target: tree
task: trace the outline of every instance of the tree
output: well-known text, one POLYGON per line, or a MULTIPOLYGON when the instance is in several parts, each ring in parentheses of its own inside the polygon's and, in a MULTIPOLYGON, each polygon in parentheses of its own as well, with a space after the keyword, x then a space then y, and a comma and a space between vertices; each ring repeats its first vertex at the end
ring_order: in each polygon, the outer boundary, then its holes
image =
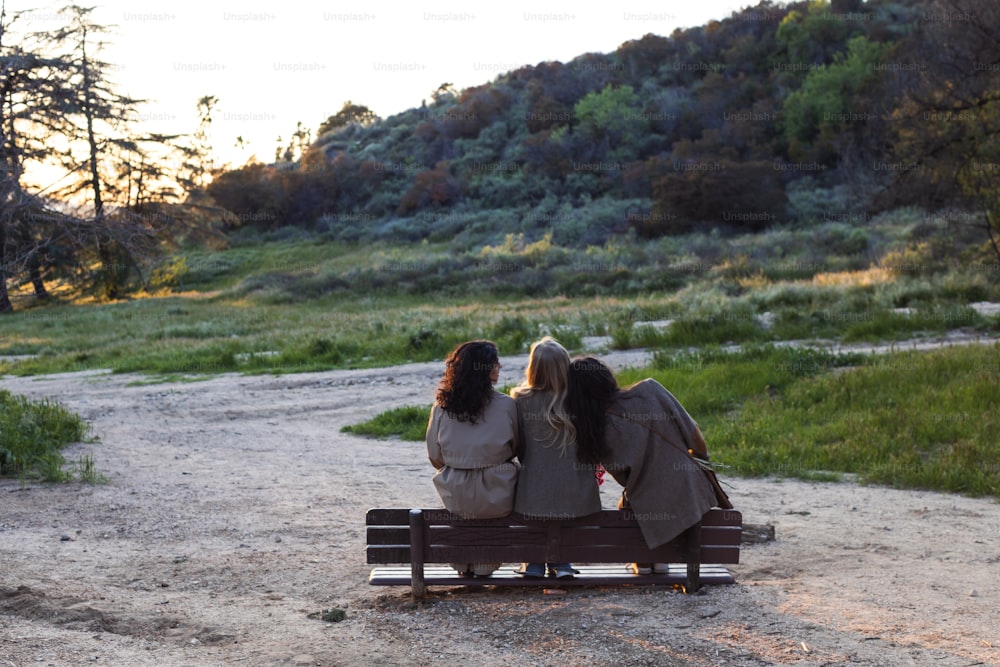
POLYGON ((91 22, 89 9, 71 5, 62 10, 67 24, 55 31, 28 33, 15 42, 9 27, 21 17, 17 12, 9 18, 0 4, 0 133, 0 242, 2 270, 0 277, 0 310, 9 308, 6 291, 7 279, 20 277, 33 285, 37 298, 44 298, 46 272, 50 270, 76 281, 96 278, 107 297, 120 297, 131 273, 141 277, 140 260, 153 249, 161 218, 143 215, 143 207, 153 199, 169 197, 175 188, 165 180, 164 164, 156 154, 171 137, 160 135, 140 135, 130 130, 139 101, 118 93, 109 79, 110 65, 100 60, 101 36, 111 29, 91 22), (26 166, 35 164, 62 166, 67 172, 54 191, 25 181, 26 166), (49 198, 60 198, 58 212, 49 198), (78 213, 69 213, 75 204, 78 213))
POLYGON ((300 159, 305 153, 312 142, 311 135, 311 130, 305 127, 300 120, 296 125, 296 130, 292 133, 290 143, 288 147, 288 161, 300 159))
POLYGON ((625 65, 631 79, 638 81, 655 75, 661 66, 672 58, 676 45, 666 38, 648 32, 640 39, 628 41, 619 46, 616 52, 619 61, 625 65))
POLYGON ((338 129, 355 123, 366 127, 371 125, 381 119, 371 110, 367 106, 354 104, 351 100, 346 100, 339 112, 327 118, 320 126, 317 132, 318 137, 338 129))
MULTIPOLYGON (((139 144, 130 138, 126 129, 141 101, 116 92, 109 78, 110 65, 97 57, 104 44, 100 36, 110 32, 110 27, 94 23, 89 16, 93 9, 70 5, 59 11, 68 17, 68 24, 50 35, 53 48, 68 48, 61 58, 59 74, 72 92, 53 113, 74 121, 75 131, 67 137, 74 145, 82 145, 86 176, 62 190, 62 195, 68 197, 87 192, 92 208, 92 224, 88 226, 101 266, 98 278, 105 296, 111 300, 123 296, 130 273, 140 274, 139 256, 151 247, 155 233, 148 221, 127 217, 110 218, 107 205, 115 200, 108 195, 118 194, 119 176, 109 164, 115 152, 141 155, 139 144)), ((72 149, 64 156, 63 163, 73 174, 79 164, 79 156, 72 149)))
POLYGON ((458 92, 452 83, 445 82, 441 84, 436 90, 431 93, 432 100, 435 106, 442 105, 455 99, 458 97, 458 92))
POLYGON ((892 184, 894 192, 930 208, 956 204, 982 212, 982 227, 988 248, 1000 259, 1000 189, 997 185, 997 176, 1000 172, 1000 6, 990 0, 928 0, 924 6, 924 15, 937 19, 920 22, 919 27, 907 41, 900 61, 917 64, 899 77, 900 103, 894 112, 893 163, 914 167, 900 172, 892 184))
POLYGON ((176 144, 175 149, 181 155, 181 167, 177 177, 178 183, 188 192, 203 190, 211 181, 215 173, 211 132, 214 111, 219 101, 217 97, 210 95, 200 97, 197 103, 198 124, 195 132, 189 141, 176 144))
POLYGON ((259 163, 251 163, 234 170, 224 171, 207 186, 207 192, 218 205, 235 214, 239 221, 253 223, 254 227, 265 229, 272 227, 279 218, 283 219, 287 199, 276 168, 259 163))
POLYGON ((832 63, 811 69, 801 88, 788 95, 784 103, 784 131, 792 159, 805 161, 814 160, 830 164, 850 153, 848 146, 870 145, 868 138, 877 135, 881 111, 876 105, 877 96, 871 94, 880 80, 879 71, 875 68, 885 56, 888 47, 859 36, 850 40, 846 54, 836 54, 832 63))
POLYGON ((415 175, 413 186, 401 197, 398 212, 404 214, 431 205, 445 205, 454 203, 461 195, 464 188, 464 183, 450 173, 448 162, 442 161, 437 164, 433 170, 421 171, 415 175))
POLYGON ((860 31, 861 21, 854 22, 854 26, 848 21, 831 16, 831 8, 829 0, 808 0, 802 9, 790 11, 781 22, 776 33, 777 42, 785 47, 789 63, 805 65, 819 65, 831 62, 835 54, 842 51, 848 38, 860 31))
POLYGON ((613 160, 628 160, 635 156, 640 136, 649 124, 644 120, 642 103, 630 85, 615 87, 609 83, 603 90, 592 92, 583 97, 574 107, 574 114, 579 124, 578 131, 587 138, 598 143, 604 155, 613 160))
POLYGON ((8 291, 7 282, 18 255, 12 236, 15 225, 15 216, 23 201, 21 189, 22 155, 15 131, 15 100, 21 95, 28 57, 7 45, 5 40, 9 24, 4 5, 0 5, 0 66, 2 73, 0 80, 0 147, 0 313, 12 312, 13 308, 8 291))
POLYGON ((51 109, 60 106, 70 92, 64 79, 59 75, 61 63, 57 58, 40 55, 42 49, 37 39, 28 38, 20 45, 11 40, 11 27, 20 17, 20 12, 8 17, 4 5, 0 3, 0 149, 0 312, 11 312, 13 308, 7 289, 8 280, 26 272, 39 299, 47 298, 42 273, 42 258, 57 241, 57 236, 66 237, 75 226, 67 223, 58 227, 42 223, 50 218, 59 220, 59 216, 45 216, 46 204, 38 195, 29 193, 30 186, 24 182, 26 164, 42 159, 51 153, 50 137, 67 129, 70 125, 65 116, 49 113, 51 109))

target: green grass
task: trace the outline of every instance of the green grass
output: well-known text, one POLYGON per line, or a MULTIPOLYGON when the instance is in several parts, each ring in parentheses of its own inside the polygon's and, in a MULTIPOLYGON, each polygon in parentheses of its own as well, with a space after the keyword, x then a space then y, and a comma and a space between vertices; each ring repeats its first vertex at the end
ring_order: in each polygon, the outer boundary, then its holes
MULTIPOLYGON (((63 481, 73 478, 72 473, 66 470, 62 451, 67 445, 82 441, 89 433, 89 426, 81 419, 58 404, 46 400, 33 401, 5 390, 0 390, 0 475, 18 477, 22 479, 39 478, 45 481, 63 481)), ((98 479, 92 460, 87 457, 78 462, 80 477, 86 481, 98 479)))
POLYGON ((862 481, 907 488, 929 489, 1000 498, 1000 442, 996 435, 1000 430, 1000 345, 956 347, 930 352, 910 352, 874 357, 850 371, 801 378, 780 388, 776 395, 762 394, 748 397, 733 413, 711 412, 701 420, 714 457, 735 472, 744 475, 776 475, 808 478, 817 471, 854 474, 862 481))
POLYGON ((497 297, 470 298, 467 302, 428 304, 406 296, 294 304, 253 304, 219 297, 206 299, 173 297, 88 306, 64 305, 15 313, 3 319, 10 346, 0 346, 0 354, 35 354, 34 359, 0 362, 0 373, 24 375, 103 369, 174 377, 226 373, 287 373, 343 368, 361 368, 440 359, 463 340, 484 337, 497 341, 502 354, 519 354, 545 333, 553 333, 568 347, 579 347, 581 336, 603 331, 604 322, 636 302, 613 299, 607 301, 532 299, 511 302, 497 297))
POLYGON ((283 373, 376 366, 440 359, 461 340, 484 337, 497 341, 503 355, 524 353, 532 341, 549 332, 575 352, 587 336, 610 336, 613 348, 685 348, 817 338, 847 341, 892 341, 961 329, 984 332, 1000 328, 1000 317, 983 318, 967 306, 977 300, 1000 301, 1000 286, 989 271, 975 269, 991 258, 973 243, 960 251, 951 270, 899 275, 867 271, 868 265, 908 244, 911 224, 903 216, 853 229, 840 223, 729 238, 699 234, 646 241, 619 237, 599 247, 564 248, 547 241, 480 248, 437 243, 355 245, 314 239, 234 246, 221 251, 185 250, 162 261, 154 274, 157 296, 113 303, 79 304, 58 301, 2 316, 4 329, 0 355, 35 355, 28 360, 0 361, 0 372, 23 375, 98 369, 142 373, 163 378, 205 377, 221 373, 283 373), (817 247, 810 233, 851 242, 817 247), (860 260, 855 250, 864 236, 868 254, 860 260), (672 319, 669 328, 648 324, 672 319), (894 311, 902 306, 913 310, 908 316, 894 311))
MULTIPOLYGON (((848 473, 863 482, 1000 498, 1000 382, 1000 345, 955 347, 929 352, 905 352, 878 356, 836 355, 818 350, 760 347, 733 352, 718 350, 657 356, 652 366, 618 373, 622 386, 652 376, 673 392, 702 427, 721 475, 790 477, 811 480, 834 481, 848 473)), ((362 425, 344 428, 350 432, 423 440, 429 409, 410 407, 387 412, 362 425)))
POLYGON ((651 368, 627 369, 617 375, 620 385, 626 386, 647 377, 654 378, 678 397, 689 412, 700 422, 707 417, 725 416, 752 397, 779 393, 801 378, 825 373, 834 368, 847 367, 865 363, 867 359, 861 354, 837 355, 819 350, 791 348, 776 348, 772 346, 752 346, 741 350, 729 352, 718 348, 710 348, 695 352, 671 354, 662 352, 655 355, 651 368))
POLYGON ((398 437, 403 440, 416 441, 424 440, 430 413, 430 406, 423 407, 415 406, 404 406, 386 411, 367 421, 356 425, 349 425, 342 428, 343 432, 382 438, 398 437))

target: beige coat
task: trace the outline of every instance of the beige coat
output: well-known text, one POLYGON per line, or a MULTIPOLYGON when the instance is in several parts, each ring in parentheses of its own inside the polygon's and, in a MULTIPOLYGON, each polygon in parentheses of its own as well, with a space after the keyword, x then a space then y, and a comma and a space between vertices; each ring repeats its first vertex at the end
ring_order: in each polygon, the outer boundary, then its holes
POLYGON ((689 449, 707 458, 705 441, 696 423, 672 394, 655 380, 647 379, 619 393, 609 407, 605 438, 612 455, 603 463, 608 471, 625 489, 627 497, 648 546, 653 549, 669 541, 700 520, 703 515, 718 502, 713 486, 702 469, 687 453, 689 449))
POLYGON ((518 464, 512 461, 518 436, 517 412, 513 399, 496 391, 476 424, 455 420, 437 405, 433 405, 426 435, 428 458, 437 471, 433 478, 433 482, 446 508, 451 512, 473 518, 494 518, 506 516, 512 510, 518 475, 518 464))
POLYGON ((576 442, 570 442, 563 453, 553 441, 554 431, 544 418, 549 392, 538 392, 516 398, 521 435, 518 457, 522 465, 514 508, 516 512, 535 519, 564 519, 584 516, 600 511, 601 503, 593 466, 582 466, 576 459, 576 442))

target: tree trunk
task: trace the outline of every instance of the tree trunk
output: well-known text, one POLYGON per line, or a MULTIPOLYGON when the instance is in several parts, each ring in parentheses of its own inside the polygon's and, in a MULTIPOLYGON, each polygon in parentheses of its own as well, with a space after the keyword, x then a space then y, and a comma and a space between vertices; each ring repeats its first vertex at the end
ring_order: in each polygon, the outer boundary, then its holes
POLYGON ((40 263, 38 259, 37 255, 33 254, 29 260, 28 267, 29 277, 34 289, 36 299, 40 301, 44 301, 48 299, 50 295, 48 293, 43 280, 40 263))
POLYGON ((986 222, 985 227, 993 250, 999 261, 1000 259, 1000 246, 994 234, 994 222, 989 210, 985 211, 986 222))
POLYGON ((13 307, 8 294, 7 287, 7 280, 6 271, 0 269, 0 314, 13 312, 13 307))
POLYGON ((93 200, 95 225, 97 229, 97 253, 102 265, 100 270, 105 298, 115 300, 121 297, 124 284, 121 278, 120 266, 116 262, 117 256, 114 240, 109 238, 102 238, 101 228, 104 215, 101 180, 99 170, 99 148, 94 127, 95 113, 90 103, 93 83, 91 79, 89 62, 86 48, 87 42, 87 28, 83 27, 81 37, 81 61, 83 78, 81 111, 86 121, 86 132, 89 149, 89 177, 93 200))

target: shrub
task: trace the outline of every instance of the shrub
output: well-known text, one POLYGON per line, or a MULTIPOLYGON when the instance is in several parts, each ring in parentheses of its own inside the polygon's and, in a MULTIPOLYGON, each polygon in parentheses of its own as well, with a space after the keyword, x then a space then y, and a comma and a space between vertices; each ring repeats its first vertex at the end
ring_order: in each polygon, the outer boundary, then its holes
POLYGON ((731 343, 744 344, 749 342, 765 340, 767 336, 749 311, 736 311, 707 317, 683 316, 674 321, 667 331, 664 343, 677 347, 696 347, 713 344, 726 344, 731 343))
POLYGON ((381 438, 396 436, 403 440, 410 441, 424 441, 430 414, 430 407, 410 406, 404 406, 386 411, 367 421, 358 424, 341 427, 342 432, 381 438))
POLYGON ((65 461, 60 451, 70 444, 83 440, 89 432, 89 427, 81 418, 55 403, 46 400, 33 401, 5 390, 0 390, 0 475, 17 475, 23 479, 28 476, 36 475, 47 481, 63 481, 69 477, 62 469, 65 461))
POLYGON ((654 215, 664 222, 663 226, 666 233, 688 232, 697 229, 725 228, 746 231, 760 231, 785 219, 786 198, 783 187, 771 163, 762 161, 739 162, 723 159, 677 161, 674 171, 659 176, 653 183, 654 215))
POLYGON ((788 210, 790 217, 798 222, 815 224, 821 221, 845 221, 858 214, 856 197, 848 185, 838 185, 831 187, 823 187, 817 179, 808 176, 796 180, 786 186, 788 202, 788 210))

